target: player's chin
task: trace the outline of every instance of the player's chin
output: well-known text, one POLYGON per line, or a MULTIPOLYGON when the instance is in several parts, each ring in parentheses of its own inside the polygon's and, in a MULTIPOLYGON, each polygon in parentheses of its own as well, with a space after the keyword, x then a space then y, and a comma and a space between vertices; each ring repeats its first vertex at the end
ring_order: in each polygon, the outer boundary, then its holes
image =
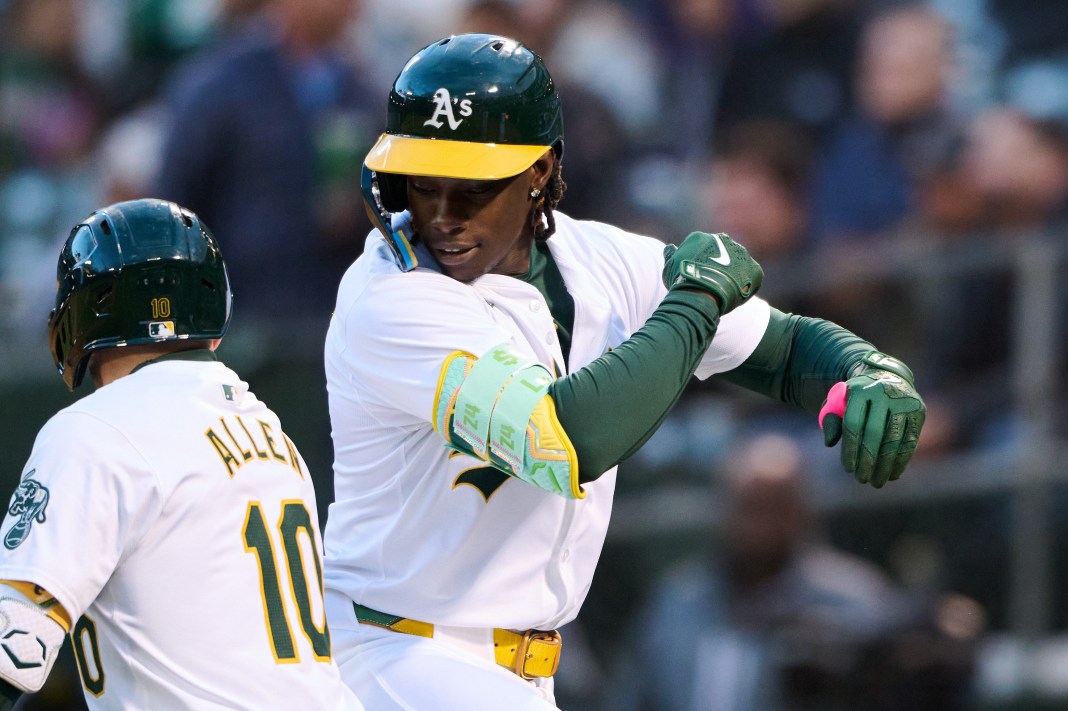
POLYGON ((477 246, 465 252, 459 253, 445 253, 435 252, 435 257, 443 272, 448 276, 458 281, 467 282, 471 281, 486 273, 488 269, 483 260, 479 258, 482 252, 477 246))

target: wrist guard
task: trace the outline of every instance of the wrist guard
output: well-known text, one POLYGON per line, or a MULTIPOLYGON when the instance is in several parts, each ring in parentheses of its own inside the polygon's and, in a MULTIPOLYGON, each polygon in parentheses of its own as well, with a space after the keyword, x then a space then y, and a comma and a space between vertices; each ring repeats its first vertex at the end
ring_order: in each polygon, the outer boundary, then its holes
POLYGON ((16 590, 0 583, 0 652, 0 677, 19 690, 32 693, 40 690, 47 678, 65 638, 65 632, 62 626, 38 605, 27 599, 16 590))

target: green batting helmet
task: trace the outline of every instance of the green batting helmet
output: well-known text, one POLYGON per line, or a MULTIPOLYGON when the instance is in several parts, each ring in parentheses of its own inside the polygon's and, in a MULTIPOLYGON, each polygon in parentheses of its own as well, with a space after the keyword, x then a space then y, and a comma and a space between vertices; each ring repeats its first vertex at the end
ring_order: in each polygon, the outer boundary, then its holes
POLYGON ((195 214, 171 202, 152 198, 118 203, 96 211, 72 229, 58 259, 56 304, 49 318, 49 339, 55 365, 71 391, 81 384, 93 350, 170 341, 221 338, 227 329, 232 311, 232 300, 226 267, 214 236, 195 214))
POLYGON ((503 179, 523 172, 550 149, 563 154, 563 123, 560 102, 553 80, 540 57, 518 41, 497 35, 467 34, 443 38, 414 54, 397 77, 390 91, 386 130, 369 152, 364 163, 363 191, 371 217, 391 242, 402 269, 415 268, 415 258, 404 227, 399 229, 391 223, 392 214, 407 209, 404 175, 414 175, 481 180, 503 179))

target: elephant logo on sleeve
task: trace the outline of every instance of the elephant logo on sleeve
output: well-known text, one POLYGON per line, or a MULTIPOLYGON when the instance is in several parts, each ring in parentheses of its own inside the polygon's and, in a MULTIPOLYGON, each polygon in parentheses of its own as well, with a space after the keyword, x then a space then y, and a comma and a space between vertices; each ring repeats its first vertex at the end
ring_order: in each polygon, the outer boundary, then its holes
POLYGON ((35 471, 31 470, 18 485, 12 497, 8 510, 9 515, 17 518, 14 524, 4 537, 4 544, 7 549, 13 550, 23 542, 29 533, 34 522, 43 523, 46 519, 45 512, 49 499, 49 490, 31 477, 35 471))

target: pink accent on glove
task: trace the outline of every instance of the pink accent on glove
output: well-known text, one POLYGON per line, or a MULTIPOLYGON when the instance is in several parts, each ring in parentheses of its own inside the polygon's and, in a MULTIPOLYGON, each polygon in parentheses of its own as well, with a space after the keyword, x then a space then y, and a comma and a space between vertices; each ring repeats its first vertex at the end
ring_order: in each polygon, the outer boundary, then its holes
POLYGON ((846 403, 847 387, 845 381, 841 381, 832 386, 827 395, 826 400, 818 415, 818 419, 821 429, 823 429, 823 422, 826 415, 831 414, 835 414, 844 419, 846 408, 846 403))

